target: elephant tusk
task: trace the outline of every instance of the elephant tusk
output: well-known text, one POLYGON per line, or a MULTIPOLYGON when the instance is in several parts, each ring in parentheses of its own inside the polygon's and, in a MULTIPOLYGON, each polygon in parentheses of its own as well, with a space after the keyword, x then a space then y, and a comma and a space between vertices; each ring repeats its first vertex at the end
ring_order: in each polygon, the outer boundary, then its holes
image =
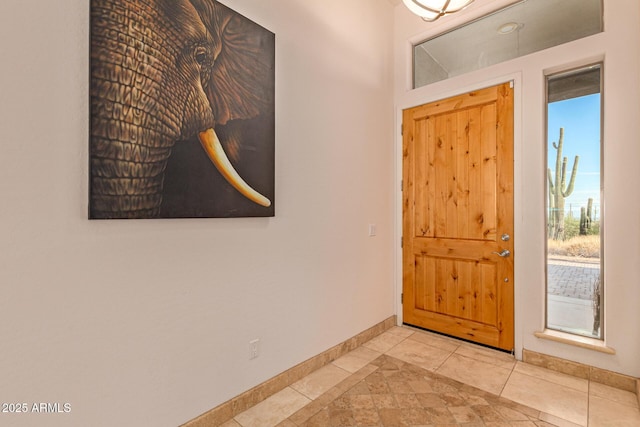
POLYGON ((209 129, 199 134, 199 139, 204 149, 211 160, 218 170, 229 183, 244 196, 250 200, 262 206, 267 207, 271 206, 271 201, 252 188, 244 181, 233 167, 225 153, 217 135, 213 129, 209 129))

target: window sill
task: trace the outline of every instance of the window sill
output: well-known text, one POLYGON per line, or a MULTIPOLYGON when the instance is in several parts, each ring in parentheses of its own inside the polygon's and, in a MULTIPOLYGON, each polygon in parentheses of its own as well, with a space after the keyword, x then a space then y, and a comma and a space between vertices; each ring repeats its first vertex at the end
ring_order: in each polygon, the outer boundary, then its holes
POLYGON ((537 338, 549 340, 579 347, 612 355, 616 353, 615 349, 606 346, 602 340, 579 336, 563 332, 547 329, 541 332, 535 332, 534 334, 537 338))

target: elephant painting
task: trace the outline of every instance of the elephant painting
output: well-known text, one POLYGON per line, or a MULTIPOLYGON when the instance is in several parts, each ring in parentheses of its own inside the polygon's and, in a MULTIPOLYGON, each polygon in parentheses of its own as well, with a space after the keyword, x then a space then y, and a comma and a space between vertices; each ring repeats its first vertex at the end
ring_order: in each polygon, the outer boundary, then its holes
POLYGON ((89 218, 133 218, 255 216, 274 216, 274 86, 275 38, 273 34, 214 0, 91 0, 90 172, 89 218))

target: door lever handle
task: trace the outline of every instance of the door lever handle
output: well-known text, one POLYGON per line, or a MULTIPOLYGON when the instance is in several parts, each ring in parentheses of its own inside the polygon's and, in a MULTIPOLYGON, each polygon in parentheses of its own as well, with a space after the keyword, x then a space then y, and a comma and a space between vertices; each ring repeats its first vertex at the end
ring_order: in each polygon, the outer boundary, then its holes
POLYGON ((500 252, 492 252, 492 253, 497 255, 501 257, 508 257, 512 254, 511 253, 509 250, 506 249, 500 252))

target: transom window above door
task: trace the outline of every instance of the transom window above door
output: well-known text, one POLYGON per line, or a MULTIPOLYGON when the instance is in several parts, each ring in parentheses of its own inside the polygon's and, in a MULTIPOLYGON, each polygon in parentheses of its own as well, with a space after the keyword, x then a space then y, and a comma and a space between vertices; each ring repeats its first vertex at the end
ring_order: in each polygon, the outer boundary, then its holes
POLYGON ((417 88, 436 82, 565 43, 595 34, 603 31, 603 11, 602 0, 523 0, 481 18, 415 45, 413 51, 413 87, 417 88))

